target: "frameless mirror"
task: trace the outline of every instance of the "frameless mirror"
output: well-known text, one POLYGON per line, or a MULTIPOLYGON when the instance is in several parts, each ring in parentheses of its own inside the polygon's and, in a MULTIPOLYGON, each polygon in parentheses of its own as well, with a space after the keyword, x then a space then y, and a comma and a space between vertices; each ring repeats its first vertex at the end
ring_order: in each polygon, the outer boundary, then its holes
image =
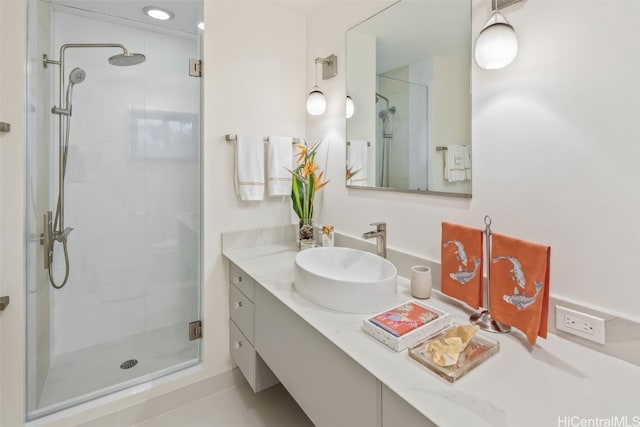
POLYGON ((471 197, 471 90, 470 86, 471 48, 471 0, 402 0, 348 30, 346 34, 346 70, 347 92, 354 102, 355 111, 347 121, 347 187, 401 191, 435 193, 464 197, 471 197))

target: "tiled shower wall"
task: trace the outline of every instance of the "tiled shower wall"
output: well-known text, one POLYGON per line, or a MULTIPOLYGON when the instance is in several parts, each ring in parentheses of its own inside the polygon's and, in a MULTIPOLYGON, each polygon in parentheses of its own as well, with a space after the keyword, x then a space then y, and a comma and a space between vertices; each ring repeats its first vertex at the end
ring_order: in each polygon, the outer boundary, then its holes
MULTIPOLYGON (((189 58, 199 58, 197 36, 190 34, 166 34, 69 14, 62 8, 54 13, 54 40, 52 51, 57 53, 62 43, 121 43, 130 51, 144 53, 147 58, 143 64, 127 67, 110 66, 106 58, 118 53, 118 49, 68 49, 66 57, 66 74, 76 66, 86 70, 86 80, 74 87, 72 120, 66 181, 66 226, 75 228, 69 236, 71 276, 65 288, 54 293, 53 312, 53 355, 60 354, 174 324, 193 320, 197 313, 197 258, 199 219, 199 140, 200 80, 187 74, 189 58)), ((61 278, 63 263, 59 245, 56 249, 56 276, 61 278)), ((58 103, 57 93, 52 96, 52 103, 58 103)))

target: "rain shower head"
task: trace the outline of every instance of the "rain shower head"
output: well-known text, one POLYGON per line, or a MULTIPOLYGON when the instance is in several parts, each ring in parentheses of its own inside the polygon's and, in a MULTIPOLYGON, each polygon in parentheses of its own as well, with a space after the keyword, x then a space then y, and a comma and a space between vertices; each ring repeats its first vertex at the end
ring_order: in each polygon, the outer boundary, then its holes
POLYGON ((137 53, 132 53, 125 51, 124 53, 115 55, 110 57, 108 61, 111 65, 120 66, 130 66, 139 64, 145 61, 146 59, 145 55, 137 53))

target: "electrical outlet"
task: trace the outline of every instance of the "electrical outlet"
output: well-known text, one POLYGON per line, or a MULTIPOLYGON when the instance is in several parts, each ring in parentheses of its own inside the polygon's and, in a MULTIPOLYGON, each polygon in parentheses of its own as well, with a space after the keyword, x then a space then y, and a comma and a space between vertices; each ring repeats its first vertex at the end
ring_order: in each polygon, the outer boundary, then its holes
POLYGON ((565 332, 605 345, 605 323, 604 319, 557 305, 556 308, 556 328, 565 332))

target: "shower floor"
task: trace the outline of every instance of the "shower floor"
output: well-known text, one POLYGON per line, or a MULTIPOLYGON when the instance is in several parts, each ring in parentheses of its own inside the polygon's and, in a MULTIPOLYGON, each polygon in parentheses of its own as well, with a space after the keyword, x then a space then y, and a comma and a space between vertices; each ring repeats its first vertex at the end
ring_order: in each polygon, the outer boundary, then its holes
POLYGON ((149 379, 149 376, 157 377, 197 363, 198 359, 198 341, 188 341, 187 325, 181 324, 146 332, 110 342, 57 356, 52 362, 40 399, 38 412, 45 411, 47 407, 66 407, 89 400, 149 379), (121 364, 132 359, 137 360, 137 364, 129 369, 121 369, 121 364))

